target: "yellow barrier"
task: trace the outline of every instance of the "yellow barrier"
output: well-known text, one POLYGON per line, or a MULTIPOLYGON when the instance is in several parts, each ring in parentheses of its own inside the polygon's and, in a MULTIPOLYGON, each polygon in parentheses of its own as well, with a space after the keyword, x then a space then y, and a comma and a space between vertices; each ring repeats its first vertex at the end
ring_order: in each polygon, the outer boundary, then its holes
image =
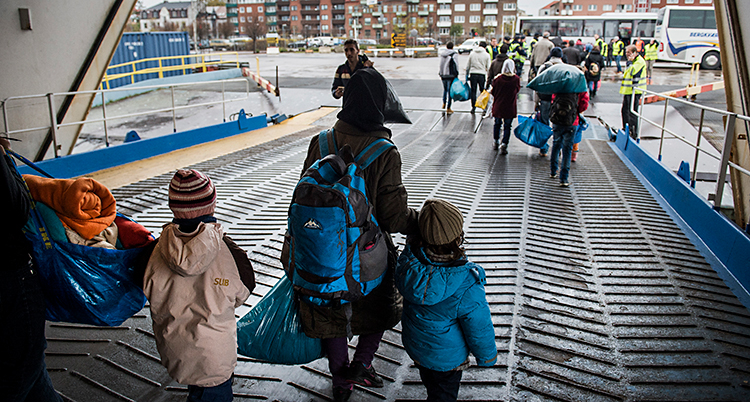
POLYGON ((219 53, 213 53, 189 55, 164 57, 143 59, 115 65, 108 67, 102 79, 100 89, 110 89, 110 81, 117 79, 129 77, 131 84, 135 82, 135 75, 158 73, 159 78, 164 78, 164 72, 172 71, 200 69, 203 73, 207 71, 208 66, 223 65, 235 65, 237 69, 240 67, 239 56, 238 52, 223 52, 219 53), (130 67, 130 72, 108 74, 111 69, 130 67), (168 60, 180 60, 180 65, 175 65, 165 66, 163 62, 168 60), (158 61, 158 67, 140 67, 143 63, 158 61), (229 60, 228 56, 233 56, 234 60, 229 60), (217 60, 212 58, 219 56, 217 60), (188 59, 196 59, 192 62, 188 59))

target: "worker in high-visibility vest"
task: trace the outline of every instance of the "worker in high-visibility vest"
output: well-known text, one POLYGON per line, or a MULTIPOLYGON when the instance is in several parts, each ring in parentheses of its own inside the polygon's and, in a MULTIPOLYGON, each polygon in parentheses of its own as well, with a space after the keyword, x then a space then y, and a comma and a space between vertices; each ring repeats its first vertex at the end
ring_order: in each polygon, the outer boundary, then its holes
POLYGON ((510 45, 508 55, 514 62, 516 65, 516 75, 521 76, 522 74, 524 64, 526 60, 527 54, 522 42, 523 42, 523 35, 516 35, 513 42, 510 45))
POLYGON ((647 67, 647 76, 650 84, 652 76, 652 72, 653 66, 658 56, 658 42, 654 39, 652 39, 649 44, 645 45, 645 55, 644 59, 645 59, 647 67))
POLYGON ((542 36, 538 33, 535 33, 531 41, 530 42, 530 49, 528 53, 530 56, 533 51, 534 47, 538 41, 540 36, 542 36))
POLYGON ((618 36, 615 36, 613 46, 612 44, 612 49, 615 62, 616 63, 617 73, 622 73, 622 68, 620 63, 621 59, 624 54, 624 50, 625 46, 618 36))
POLYGON ((607 45, 605 41, 597 34, 595 34, 594 37, 594 45, 599 47, 600 53, 604 60, 606 60, 606 47, 607 45))
POLYGON ((638 112, 640 104, 640 99, 647 86, 646 67, 646 63, 642 56, 638 53, 635 45, 630 45, 625 48, 625 54, 631 65, 625 70, 619 92, 620 94, 624 95, 621 112, 623 130, 627 124, 629 127, 631 137, 635 139, 638 137, 638 118, 631 109, 631 103, 633 103, 633 111, 638 112))

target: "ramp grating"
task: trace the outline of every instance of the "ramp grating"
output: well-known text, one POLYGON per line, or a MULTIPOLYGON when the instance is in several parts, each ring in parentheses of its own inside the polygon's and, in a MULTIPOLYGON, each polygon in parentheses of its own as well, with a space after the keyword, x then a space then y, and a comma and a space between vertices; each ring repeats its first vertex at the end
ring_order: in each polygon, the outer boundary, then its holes
MULTIPOLYGON (((402 171, 411 206, 418 208, 426 198, 444 198, 456 204, 464 214, 468 256, 487 270, 486 294, 490 305, 500 359, 495 367, 482 369, 472 366, 464 373, 459 401, 750 401, 750 315, 686 236, 604 141, 585 140, 571 174, 573 186, 561 189, 549 175, 549 161, 513 139, 508 155, 501 156, 491 149, 491 124, 474 116, 455 114, 448 118, 436 113, 413 113, 413 126, 394 126, 394 140, 403 155, 402 171)), ((310 137, 323 126, 192 166, 208 173, 217 185, 219 197, 217 216, 227 232, 251 255, 259 284, 236 316, 242 316, 265 295, 283 274, 279 258, 290 195, 297 181, 310 137)), ((173 382, 159 364, 148 307, 117 329, 48 322, 47 366, 56 388, 71 401, 176 401, 186 399, 186 386, 173 382)), ((235 400, 330 401, 330 376, 325 358, 302 366, 280 366, 240 357, 235 373, 235 400)), ((386 333, 374 363, 386 383, 383 389, 356 388, 352 401, 418 401, 426 397, 418 372, 402 346, 400 325, 386 333)), ((119 209, 157 233, 172 218, 166 202, 169 173, 114 190, 119 209)), ((402 246, 403 236, 393 235, 402 246)))

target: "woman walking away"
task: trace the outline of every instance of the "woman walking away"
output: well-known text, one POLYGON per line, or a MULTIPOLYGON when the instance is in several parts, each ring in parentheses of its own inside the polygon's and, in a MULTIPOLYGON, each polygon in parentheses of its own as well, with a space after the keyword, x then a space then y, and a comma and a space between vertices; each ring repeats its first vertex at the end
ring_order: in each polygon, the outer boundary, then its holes
POLYGON ((482 267, 469 261, 461 245, 463 241, 463 218, 459 209, 447 201, 436 199, 428 199, 419 214, 420 236, 409 236, 395 272, 396 285, 404 297, 404 309, 402 319, 402 341, 405 349, 417 366, 423 383, 427 390, 427 401, 445 402, 457 400, 462 370, 469 367, 469 351, 475 356, 477 367, 492 367, 497 360, 494 329, 485 293, 486 276, 482 267))
POLYGON ((442 109, 447 109, 446 114, 452 114, 453 112, 451 108, 452 100, 450 96, 450 86, 454 79, 458 77, 459 66, 457 58, 457 52, 453 49, 454 45, 452 42, 448 42, 445 49, 440 49, 439 53, 440 61, 439 74, 441 78, 444 91, 442 99, 443 102, 442 109))
POLYGON ((501 73, 494 78, 492 82, 492 94, 494 98, 492 109, 492 115, 495 119, 493 132, 494 140, 493 149, 498 149, 498 144, 500 149, 500 154, 506 154, 511 132, 511 125, 517 114, 517 96, 520 89, 520 79, 515 73, 515 63, 508 59, 503 64, 501 73), (499 136, 504 124, 504 131, 501 145, 499 145, 499 136))
POLYGON ((594 46, 592 50, 587 57, 584 63, 585 72, 585 76, 587 83, 590 96, 596 96, 601 77, 601 72, 604 67, 604 59, 600 52, 600 48, 598 46, 594 46))
POLYGON ((490 57, 485 49, 486 44, 483 40, 477 48, 473 49, 469 57, 465 70, 471 84, 470 86, 471 114, 475 113, 475 105, 478 92, 481 92, 485 86, 486 76, 490 67, 491 62, 490 57))

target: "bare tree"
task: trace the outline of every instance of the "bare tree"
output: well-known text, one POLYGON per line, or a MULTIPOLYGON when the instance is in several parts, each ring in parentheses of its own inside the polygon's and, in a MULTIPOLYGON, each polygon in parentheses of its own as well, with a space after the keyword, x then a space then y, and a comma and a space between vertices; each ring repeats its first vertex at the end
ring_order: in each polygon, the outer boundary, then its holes
POLYGON ((234 35, 235 31, 234 25, 230 22, 225 22, 227 23, 220 23, 218 26, 218 32, 220 37, 224 38, 228 38, 233 35, 234 35))
POLYGON ((259 22, 257 19, 251 22, 246 22, 244 26, 245 27, 245 31, 248 35, 253 41, 253 52, 257 54, 257 39, 264 38, 267 31, 267 27, 265 22, 259 22))
MULTIPOLYGON (((208 37, 209 32, 209 28, 208 24, 203 21, 196 21, 195 24, 197 24, 196 29, 196 34, 199 40, 207 39, 208 37)), ((193 24, 189 25, 184 29, 188 32, 193 32, 193 24)))

